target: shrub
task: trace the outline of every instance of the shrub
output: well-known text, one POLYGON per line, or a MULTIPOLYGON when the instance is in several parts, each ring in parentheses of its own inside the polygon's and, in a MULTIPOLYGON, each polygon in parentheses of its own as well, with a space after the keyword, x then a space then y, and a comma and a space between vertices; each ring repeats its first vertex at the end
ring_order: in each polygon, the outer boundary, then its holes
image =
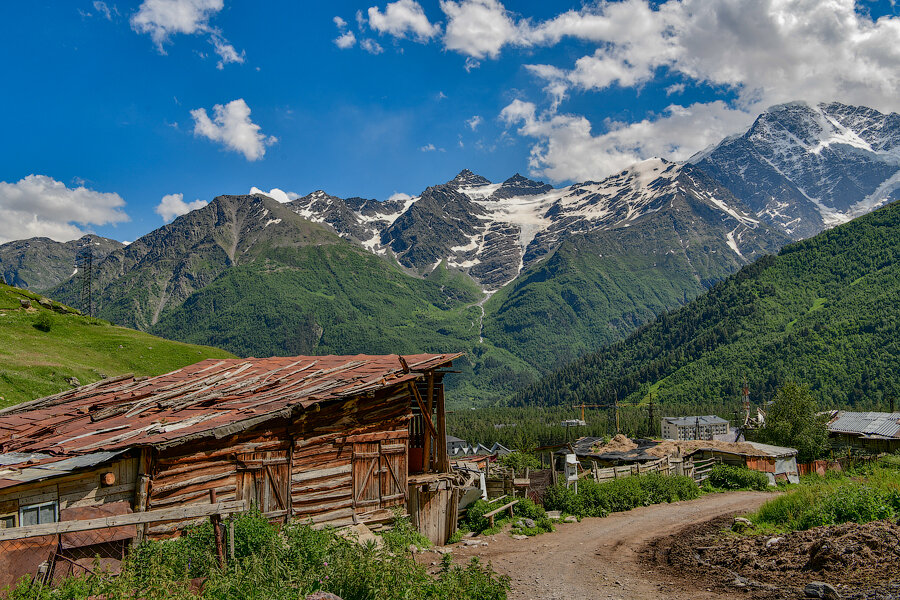
POLYGON ((743 467, 721 464, 716 464, 710 472, 709 479, 710 484, 719 489, 732 490, 746 489, 764 491, 768 488, 769 481, 767 476, 763 473, 743 467))
POLYGON ((540 468, 540 461, 532 454, 520 451, 515 451, 502 456, 497 460, 500 464, 517 472, 524 472, 525 468, 536 469, 540 468))
POLYGON ((518 516, 535 520, 546 518, 546 512, 544 508, 527 498, 521 498, 513 508, 514 514, 518 516))
POLYGON ((39 330, 44 332, 48 332, 51 330, 53 323, 53 318, 51 314, 47 311, 41 310, 36 317, 34 322, 33 327, 39 330))
POLYGON ((414 546, 420 549, 427 548, 431 546, 430 540, 416 530, 413 526, 408 518, 403 516, 400 510, 395 512, 391 530, 386 531, 382 534, 382 538, 387 548, 394 553, 407 552, 410 546, 414 546))
POLYGON ((558 510, 581 517, 596 516, 601 517, 613 512, 627 511, 636 507, 659 503, 693 499, 699 497, 699 490, 691 478, 683 476, 666 476, 654 473, 640 476, 631 476, 604 483, 597 483, 590 479, 579 480, 577 495, 573 489, 568 489, 563 486, 553 486, 545 491, 544 504, 546 508, 558 510))

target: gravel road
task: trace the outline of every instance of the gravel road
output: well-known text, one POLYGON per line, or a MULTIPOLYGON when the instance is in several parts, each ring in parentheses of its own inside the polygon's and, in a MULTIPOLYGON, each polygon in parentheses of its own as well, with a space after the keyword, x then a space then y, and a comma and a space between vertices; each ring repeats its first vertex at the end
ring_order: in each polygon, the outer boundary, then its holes
POLYGON ((474 555, 491 564, 496 571, 510 576, 512 585, 510 600, 596 600, 600 599, 645 600, 656 598, 685 599, 713 599, 732 597, 703 587, 696 588, 690 579, 676 579, 669 575, 648 570, 647 564, 640 560, 647 544, 657 538, 674 534, 686 527, 721 516, 753 511, 773 495, 765 492, 735 492, 706 495, 696 500, 642 507, 627 512, 615 513, 605 518, 590 518, 578 523, 556 525, 557 531, 524 540, 514 540, 505 533, 486 538, 487 546, 455 548, 453 554, 456 561, 467 561, 474 555))

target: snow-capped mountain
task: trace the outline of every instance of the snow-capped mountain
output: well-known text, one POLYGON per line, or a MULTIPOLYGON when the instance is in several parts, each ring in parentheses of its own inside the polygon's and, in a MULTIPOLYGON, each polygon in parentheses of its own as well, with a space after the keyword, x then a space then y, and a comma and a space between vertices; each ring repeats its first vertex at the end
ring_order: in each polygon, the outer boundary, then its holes
POLYGON ((900 114, 884 114, 869 108, 833 103, 824 103, 813 106, 800 101, 773 107, 761 114, 746 133, 726 139, 713 148, 695 156, 690 161, 718 180, 762 220, 777 227, 794 239, 809 237, 828 227, 848 221, 900 197, 900 114))
POLYGON ((306 218, 332 226, 341 236, 353 239, 379 254, 393 254, 403 266, 425 273, 443 263, 466 272, 487 290, 496 290, 517 277, 520 272, 553 251, 566 237, 595 231, 631 227, 640 223, 643 216, 674 208, 676 197, 685 196, 709 208, 699 216, 721 230, 721 236, 742 262, 751 259, 762 248, 755 238, 769 235, 769 231, 726 190, 692 166, 673 163, 662 159, 650 159, 599 182, 586 182, 558 188, 517 175, 497 184, 466 169, 447 183, 427 188, 421 195, 403 202, 381 203, 356 199, 342 200, 319 191, 291 203, 291 208, 306 218))

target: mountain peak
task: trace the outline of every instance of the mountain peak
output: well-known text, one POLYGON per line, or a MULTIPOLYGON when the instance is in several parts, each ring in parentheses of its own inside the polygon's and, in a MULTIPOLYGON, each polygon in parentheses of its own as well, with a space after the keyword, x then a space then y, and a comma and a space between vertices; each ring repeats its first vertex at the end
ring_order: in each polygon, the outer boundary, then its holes
POLYGON ((544 194, 552 190, 552 186, 543 182, 531 180, 518 173, 504 181, 498 189, 492 194, 491 198, 497 199, 544 194))
POLYGON ((447 183, 462 187, 478 187, 491 184, 493 182, 482 176, 478 175, 467 169, 463 169, 452 180, 447 183))

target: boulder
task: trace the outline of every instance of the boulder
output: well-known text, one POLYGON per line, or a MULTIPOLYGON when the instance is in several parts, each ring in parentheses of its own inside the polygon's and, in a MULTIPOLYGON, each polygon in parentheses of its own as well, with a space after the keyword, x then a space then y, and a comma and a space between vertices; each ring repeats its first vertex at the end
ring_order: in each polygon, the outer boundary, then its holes
POLYGON ((731 529, 736 532, 741 533, 752 527, 752 522, 748 519, 741 517, 735 517, 731 529))
POLYGON ((21 298, 23 299, 20 299, 20 306, 25 309, 31 308, 32 306, 30 299, 25 298, 21 298))
POLYGON ((43 307, 48 309, 52 309, 52 302, 50 299, 43 297, 42 296, 39 300, 39 304, 43 307))
POLYGON ((303 600, 342 600, 340 597, 332 593, 323 591, 318 591, 313 593, 306 596, 303 600))
POLYGON ((66 383, 70 385, 70 386, 77 387, 81 385, 79 380, 75 377, 74 376, 67 379, 66 378, 66 383))
POLYGON ((819 598, 829 600, 839 600, 841 597, 840 593, 831 585, 824 582, 814 581, 806 585, 804 589, 805 596, 809 598, 819 598))

